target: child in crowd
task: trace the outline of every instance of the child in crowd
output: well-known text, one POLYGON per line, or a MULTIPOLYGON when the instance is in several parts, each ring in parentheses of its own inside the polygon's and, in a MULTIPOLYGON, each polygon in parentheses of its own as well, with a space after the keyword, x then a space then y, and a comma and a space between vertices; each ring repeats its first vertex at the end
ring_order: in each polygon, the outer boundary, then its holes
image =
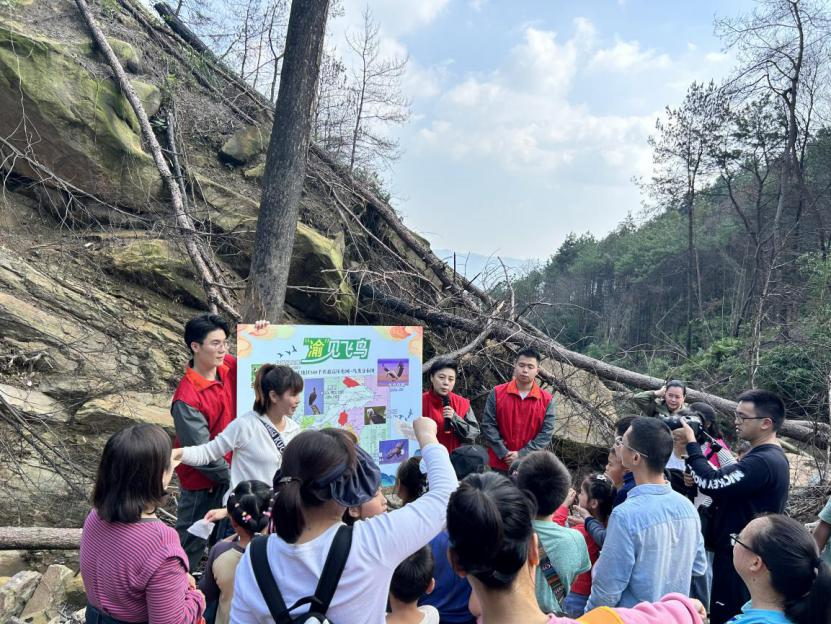
MULTIPOLYGON (((450 541, 449 556, 457 573, 469 579, 482 610, 483 621, 489 624, 578 624, 576 620, 544 613, 539 607, 534 592, 534 571, 540 559, 532 523, 537 511, 529 495, 519 489, 507 478, 497 473, 469 475, 450 498, 447 511, 447 525, 450 541)), ((580 622, 615 622, 619 624, 701 624, 700 605, 679 594, 672 594, 655 603, 642 603, 632 608, 601 608, 582 617, 580 622)))
POLYGON ((552 515, 566 498, 571 480, 569 472, 559 459, 550 451, 532 451, 521 459, 516 474, 516 483, 519 488, 530 493, 536 501, 537 514, 533 524, 539 545, 540 564, 536 572, 536 596, 541 609, 548 613, 562 612, 564 600, 577 575, 589 571, 591 564, 586 543, 580 532, 552 522, 552 515))
POLYGON ((434 560, 430 547, 424 546, 399 564, 392 577, 390 586, 389 601, 391 610, 386 619, 387 624, 439 624, 440 620, 439 613, 435 607, 427 605, 419 607, 417 603, 420 597, 431 592, 436 584, 433 578, 434 560))
MULTIPOLYGON (((431 593, 423 596, 419 601, 420 606, 432 605, 438 610, 442 624, 474 624, 475 619, 468 607, 471 596, 471 587, 468 581, 455 573, 448 558, 449 537, 446 530, 442 530, 430 543, 435 565, 434 573, 435 587, 431 593)), ((468 474, 479 473, 489 470, 489 456, 485 448, 477 445, 464 445, 455 449, 449 456, 458 480, 463 480, 468 474)), ((402 478, 402 483, 406 483, 408 479, 402 478)), ((399 477, 403 477, 399 469, 399 477)))
POLYGON ((378 488, 373 497, 368 501, 358 506, 350 507, 345 510, 342 521, 348 525, 352 525, 359 520, 365 520, 387 512, 388 504, 381 487, 378 488))
POLYGON ((228 498, 226 507, 230 524, 236 534, 234 540, 223 540, 214 545, 210 552, 199 587, 208 602, 218 601, 214 624, 228 624, 233 591, 236 568, 252 538, 267 527, 269 519, 268 507, 270 503, 272 492, 267 484, 259 481, 249 480, 238 484, 228 498))
POLYGON ((188 573, 188 560, 175 530, 157 519, 154 511, 164 504, 173 471, 170 437, 160 426, 138 423, 112 435, 105 445, 99 465, 92 497, 93 509, 85 520, 80 545, 80 570, 87 596, 86 623, 117 624, 121 622, 152 622, 156 624, 195 624, 202 620, 206 600, 188 573))
MULTIPOLYGON (((585 527, 590 520, 605 528, 612 510, 615 491, 610 478, 603 474, 590 474, 582 481, 579 494, 572 491, 573 495, 566 505, 560 507, 554 517, 554 521, 564 526, 567 520, 572 528, 580 532, 586 543, 590 561, 593 567, 599 556, 600 548, 585 527), (577 504, 573 508, 573 515, 568 515, 569 502, 577 504)), ((575 580, 563 604, 564 613, 572 617, 578 617, 583 614, 591 589, 592 578, 590 570, 579 575, 575 580)))
POLYGON ((418 456, 409 458, 409 459, 401 463, 397 473, 395 490, 403 506, 417 499, 427 490, 427 480, 426 475, 421 470, 421 458, 418 456))

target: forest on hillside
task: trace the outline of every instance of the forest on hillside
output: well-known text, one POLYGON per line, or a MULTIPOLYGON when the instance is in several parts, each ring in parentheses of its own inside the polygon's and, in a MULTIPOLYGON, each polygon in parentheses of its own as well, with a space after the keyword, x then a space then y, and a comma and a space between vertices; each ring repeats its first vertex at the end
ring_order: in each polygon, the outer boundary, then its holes
POLYGON ((528 316, 560 342, 590 356, 666 379, 681 378, 692 386, 729 398, 748 386, 776 390, 786 399, 792 416, 827 421, 831 388, 831 264, 828 257, 831 221, 831 83, 829 77, 831 24, 827 4, 763 0, 747 15, 715 20, 716 32, 739 63, 722 83, 691 84, 681 105, 665 109, 650 139, 655 164, 652 178, 640 181, 644 206, 642 214, 628 216, 606 237, 574 232, 544 264, 514 281, 516 299, 533 310, 528 316))

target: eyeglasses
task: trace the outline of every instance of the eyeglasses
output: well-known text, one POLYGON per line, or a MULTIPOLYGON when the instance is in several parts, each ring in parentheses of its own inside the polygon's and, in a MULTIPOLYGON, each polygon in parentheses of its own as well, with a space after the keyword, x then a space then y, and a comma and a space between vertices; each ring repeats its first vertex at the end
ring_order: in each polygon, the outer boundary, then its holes
POLYGON ((621 446, 626 448, 635 453, 638 453, 644 457, 648 458, 650 456, 628 445, 623 442, 623 436, 615 436, 615 446, 621 447, 621 446))
POLYGON ((734 420, 739 420, 743 422, 749 420, 762 420, 768 418, 764 416, 747 416, 739 412, 734 412, 734 420))
POLYGON ((735 546, 737 543, 752 553, 757 554, 747 545, 742 542, 739 538, 739 534, 733 533, 729 535, 731 542, 731 546, 735 546))

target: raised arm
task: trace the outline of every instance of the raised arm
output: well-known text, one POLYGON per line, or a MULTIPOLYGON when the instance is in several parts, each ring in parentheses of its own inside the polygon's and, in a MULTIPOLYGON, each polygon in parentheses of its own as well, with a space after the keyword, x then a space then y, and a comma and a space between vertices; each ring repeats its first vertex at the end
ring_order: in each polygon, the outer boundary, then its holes
POLYGON ((195 466, 211 465, 221 459, 229 452, 236 450, 242 443, 240 432, 242 428, 242 420, 236 418, 221 432, 212 440, 196 446, 185 446, 181 449, 182 453, 181 461, 185 464, 195 466))
POLYGON ((446 510, 450 496, 458 484, 447 450, 436 441, 436 422, 428 418, 420 418, 413 424, 422 449, 422 456, 427 468, 429 488, 428 492, 410 504, 386 514, 382 514, 356 524, 356 531, 367 531, 371 536, 366 542, 368 549, 365 553, 382 566, 394 569, 405 558, 426 544, 442 530, 446 522, 446 510))

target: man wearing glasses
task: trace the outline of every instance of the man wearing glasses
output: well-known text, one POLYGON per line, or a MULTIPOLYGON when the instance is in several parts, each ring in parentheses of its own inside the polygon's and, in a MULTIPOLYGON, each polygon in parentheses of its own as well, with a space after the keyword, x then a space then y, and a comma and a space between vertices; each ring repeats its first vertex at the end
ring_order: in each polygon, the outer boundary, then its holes
POLYGON ((689 594, 692 578, 706 574, 707 565, 698 512, 689 500, 671 489, 664 477, 664 470, 673 448, 673 439, 668 427, 661 419, 640 417, 633 420, 629 428, 622 436, 617 436, 615 449, 624 466, 633 473, 637 485, 629 493, 626 501, 612 511, 603 547, 594 569, 591 593, 586 607, 587 611, 600 606, 617 607, 630 607, 643 601, 652 602, 671 592, 689 594))
POLYGON ((763 390, 749 390, 739 396, 735 416, 736 430, 738 437, 750 443, 751 448, 737 463, 715 469, 704 456, 691 428, 684 422, 683 427, 673 432, 677 452, 682 451, 687 455, 687 464, 700 491, 713 499, 707 538, 708 548, 714 550, 710 624, 723 624, 739 613, 742 605, 751 598, 745 585, 733 567, 730 534, 737 534, 756 516, 763 513, 783 513, 787 501, 789 482, 789 463, 777 438, 777 433, 785 419, 784 403, 776 394, 763 390))

